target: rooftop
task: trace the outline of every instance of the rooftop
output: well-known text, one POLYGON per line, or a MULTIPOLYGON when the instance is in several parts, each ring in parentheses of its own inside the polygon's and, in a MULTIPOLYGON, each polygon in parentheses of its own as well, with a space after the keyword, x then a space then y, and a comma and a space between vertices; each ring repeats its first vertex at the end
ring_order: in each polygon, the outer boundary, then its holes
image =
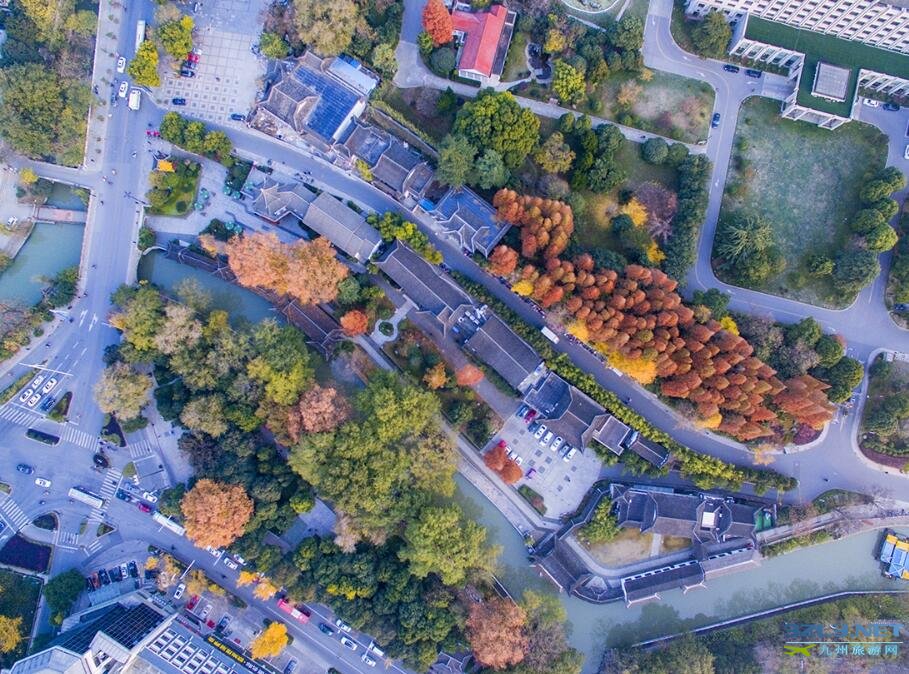
POLYGON ((150 663, 165 674, 278 674, 277 670, 269 664, 255 660, 244 650, 235 644, 223 642, 212 634, 204 638, 186 623, 176 619, 172 624, 139 653, 141 658, 150 663))
POLYGON ((495 209, 471 190, 467 188, 456 188, 448 191, 434 208, 434 214, 441 220, 440 224, 448 232, 457 235, 460 245, 472 251, 479 250, 488 255, 509 228, 509 224, 498 220, 495 209))
POLYGON ((260 185, 248 190, 253 198, 248 207, 251 212, 273 222, 277 222, 290 213, 300 217, 305 213, 310 202, 315 198, 315 194, 300 183, 282 184, 269 177, 260 185))
POLYGON ((340 251, 361 262, 369 259, 379 247, 381 238, 377 230, 367 223, 363 216, 356 212, 328 193, 324 191, 309 204, 302 218, 303 224, 330 240, 340 251))
POLYGON ((378 79, 371 73, 363 68, 359 61, 344 54, 333 59, 327 70, 358 91, 364 96, 368 96, 378 84, 378 79))
POLYGON ((839 101, 845 101, 849 90, 849 81, 851 74, 851 70, 819 61, 817 64, 813 87, 812 94, 839 101))
POLYGON ((532 374, 536 372, 543 363, 538 354, 506 324, 497 316, 490 312, 489 316, 472 335, 465 341, 464 346, 501 375, 514 389, 521 391, 527 387, 532 374))
POLYGON ((470 12, 457 9, 451 12, 454 30, 466 34, 458 65, 459 69, 476 71, 488 77, 502 70, 497 61, 496 55, 499 50, 500 39, 505 29, 508 11, 503 5, 495 5, 484 11, 470 12))

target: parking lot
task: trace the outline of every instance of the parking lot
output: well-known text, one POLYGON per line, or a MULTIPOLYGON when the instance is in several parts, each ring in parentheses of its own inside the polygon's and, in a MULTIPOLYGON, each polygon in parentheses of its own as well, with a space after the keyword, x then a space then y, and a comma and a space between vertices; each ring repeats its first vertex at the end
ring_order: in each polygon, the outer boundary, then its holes
POLYGON ((251 50, 257 43, 261 28, 260 13, 268 4, 260 0, 220 0, 216 2, 204 2, 193 16, 196 23, 194 42, 200 54, 194 77, 181 77, 178 71, 168 71, 162 77, 162 83, 156 94, 159 105, 169 110, 174 110, 198 119, 219 124, 240 125, 244 123, 230 120, 230 115, 234 113, 246 115, 253 105, 265 71, 266 61, 251 50), (172 103, 174 98, 185 99, 186 105, 179 106, 172 103))
POLYGON ((62 376, 45 372, 40 372, 35 374, 32 380, 16 393, 10 402, 11 404, 33 412, 46 414, 53 406, 57 400, 58 388, 62 376))
POLYGON ((547 517, 555 518, 574 512, 586 493, 598 478, 601 463, 592 450, 578 451, 566 462, 560 452, 541 445, 524 419, 512 414, 506 420, 500 432, 494 439, 490 447, 501 439, 520 458, 524 476, 517 484, 526 484, 544 498, 547 517), (534 473, 527 477, 532 468, 534 473))

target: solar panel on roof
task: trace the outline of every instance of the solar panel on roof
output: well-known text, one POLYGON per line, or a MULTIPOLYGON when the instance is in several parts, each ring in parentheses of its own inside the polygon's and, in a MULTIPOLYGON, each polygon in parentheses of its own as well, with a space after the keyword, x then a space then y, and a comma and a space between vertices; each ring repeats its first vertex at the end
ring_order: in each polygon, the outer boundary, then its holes
POLYGON ((319 101, 306 122, 306 126, 326 139, 331 139, 343 121, 357 103, 358 97, 351 92, 346 90, 326 77, 304 68, 299 68, 294 72, 297 79, 317 92, 320 97, 319 101))

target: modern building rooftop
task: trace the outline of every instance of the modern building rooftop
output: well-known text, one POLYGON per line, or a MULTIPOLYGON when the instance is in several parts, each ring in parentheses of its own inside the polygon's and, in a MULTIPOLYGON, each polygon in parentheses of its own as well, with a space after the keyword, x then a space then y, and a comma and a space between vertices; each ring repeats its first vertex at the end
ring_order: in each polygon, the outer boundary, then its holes
POLYGON ((477 72, 488 78, 497 73, 501 73, 502 67, 497 67, 497 56, 501 39, 505 30, 508 11, 503 5, 494 5, 487 10, 481 11, 465 11, 458 9, 452 10, 452 19, 454 30, 464 35, 464 40, 458 64, 459 69, 477 72))
POLYGON ((812 90, 812 94, 840 102, 845 101, 849 90, 850 69, 836 66, 820 61, 817 66, 812 90))

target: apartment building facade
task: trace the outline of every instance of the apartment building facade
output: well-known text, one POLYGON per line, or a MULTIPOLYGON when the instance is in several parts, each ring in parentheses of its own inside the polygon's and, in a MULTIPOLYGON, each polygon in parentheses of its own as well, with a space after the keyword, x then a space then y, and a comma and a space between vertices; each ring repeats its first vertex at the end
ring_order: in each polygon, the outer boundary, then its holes
POLYGON ((747 14, 796 27, 903 53, 909 53, 909 0, 687 0, 686 13, 690 16, 701 17, 714 10, 723 12, 732 21, 737 21, 747 14))

